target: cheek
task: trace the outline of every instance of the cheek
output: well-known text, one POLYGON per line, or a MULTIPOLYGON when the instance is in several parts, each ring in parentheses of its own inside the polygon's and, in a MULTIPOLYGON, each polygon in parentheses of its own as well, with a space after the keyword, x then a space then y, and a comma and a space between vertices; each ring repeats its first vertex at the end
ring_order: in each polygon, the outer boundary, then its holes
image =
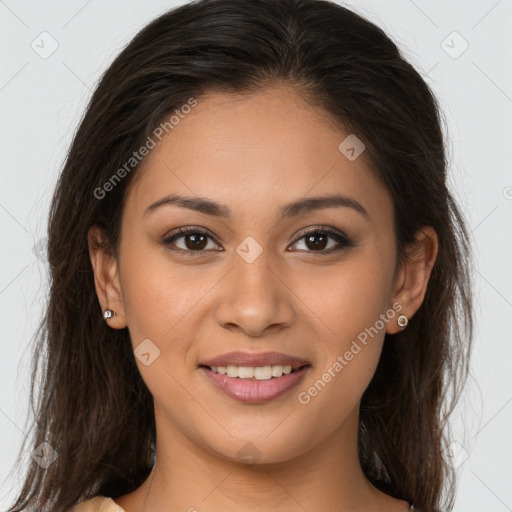
MULTIPOLYGON (((299 296, 310 309, 312 321, 316 317, 316 323, 322 327, 321 331, 325 334, 325 340, 336 349, 343 349, 345 345, 366 329, 371 328, 390 305, 391 273, 392 266, 389 262, 379 260, 379 257, 369 251, 360 253, 334 267, 328 272, 321 271, 315 272, 303 271, 302 275, 315 276, 300 279, 295 285, 299 296)), ((376 328, 382 329, 381 322, 376 328)))
POLYGON ((389 306, 390 274, 391 265, 382 261, 374 254, 369 254, 342 265, 331 275, 320 277, 315 275, 315 288, 311 287, 309 293, 303 290, 301 296, 306 297, 306 303, 317 316, 316 322, 319 327, 316 349, 318 361, 315 371, 301 390, 305 392, 303 403, 309 400, 318 402, 315 407, 328 408, 328 403, 332 400, 340 405, 327 414, 342 416, 355 405, 370 382, 377 366, 382 348, 387 322, 392 321, 394 310, 389 306))
POLYGON ((145 249, 142 242, 129 247, 121 263, 121 267, 124 310, 132 344, 136 354, 150 352, 152 361, 147 367, 142 359, 136 359, 139 370, 149 389, 157 396, 163 390, 165 400, 169 393, 178 402, 187 398, 179 384, 187 381, 190 372, 196 368, 193 350, 197 336, 198 327, 205 324, 207 315, 212 306, 210 303, 212 290, 224 274, 215 270, 201 272, 196 265, 179 265, 172 261, 170 255, 166 254, 164 249, 150 247, 145 249), (153 363, 153 354, 157 354, 153 363))
POLYGON ((125 252, 121 267, 124 310, 133 342, 135 346, 139 338, 153 338, 162 342, 171 336, 176 325, 193 312, 194 306, 208 291, 212 284, 207 274, 201 279, 187 279, 179 265, 173 264, 164 249, 154 248, 144 250, 143 243, 130 247, 125 252))
POLYGON ((172 264, 166 254, 154 247, 144 248, 142 242, 126 248, 120 267, 124 309, 132 344, 135 350, 136 362, 142 378, 155 398, 156 403, 165 403, 171 396, 174 406, 167 411, 175 412, 181 409, 190 397, 183 389, 183 385, 186 381, 188 369, 185 364, 191 343, 194 326, 197 322, 195 306, 212 286, 208 278, 191 280, 184 277, 183 273, 177 265, 172 264), (144 354, 150 354, 145 359, 144 354))

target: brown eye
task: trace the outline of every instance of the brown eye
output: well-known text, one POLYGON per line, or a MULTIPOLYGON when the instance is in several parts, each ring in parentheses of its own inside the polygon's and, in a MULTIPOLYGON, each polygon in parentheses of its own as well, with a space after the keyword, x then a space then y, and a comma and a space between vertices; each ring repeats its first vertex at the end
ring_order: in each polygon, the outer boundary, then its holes
POLYGON ((328 240, 330 237, 324 233, 316 232, 317 233, 310 234, 304 237, 306 246, 311 249, 316 250, 322 250, 327 246, 328 240))
POLYGON ((193 250, 200 250, 205 248, 207 244, 207 236, 200 234, 188 234, 183 236, 186 245, 188 249, 193 250))
POLYGON ((301 233, 301 235, 295 243, 296 244, 304 240, 304 248, 299 248, 299 250, 303 250, 307 252, 317 252, 323 254, 328 254, 350 247, 354 246, 353 242, 345 235, 340 232, 327 228, 322 229, 316 229, 301 233), (330 244, 329 240, 333 240, 330 244))
MULTIPOLYGON (((190 227, 188 228, 179 228, 177 232, 166 237, 162 240, 162 244, 169 247, 172 250, 179 251, 190 254, 195 253, 199 254, 212 250, 221 250, 209 233, 199 228, 190 227), (209 241, 213 244, 208 248, 209 241)), ((355 245, 346 235, 328 228, 323 229, 316 229, 305 232, 298 238, 294 245, 304 240, 304 248, 299 248, 300 251, 310 252, 322 254, 329 254, 355 245)))
POLYGON ((207 232, 197 228, 179 228, 178 232, 165 237, 162 241, 163 245, 168 246, 174 246, 177 248, 169 247, 174 250, 191 253, 192 252, 200 253, 202 252, 206 252, 205 249, 210 249, 217 250, 218 246, 207 232), (213 244, 213 247, 207 247, 210 240, 213 244))

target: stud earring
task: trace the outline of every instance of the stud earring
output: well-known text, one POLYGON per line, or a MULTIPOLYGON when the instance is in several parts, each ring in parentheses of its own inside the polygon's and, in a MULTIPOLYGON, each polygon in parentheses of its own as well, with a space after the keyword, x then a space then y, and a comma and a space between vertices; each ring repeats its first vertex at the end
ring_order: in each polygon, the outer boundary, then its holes
POLYGON ((113 310, 107 309, 104 312, 103 317, 106 321, 107 320, 113 317, 115 313, 113 310))
POLYGON ((402 314, 401 313, 398 317, 397 322, 400 327, 405 328, 407 325, 409 320, 408 319, 406 315, 402 314))

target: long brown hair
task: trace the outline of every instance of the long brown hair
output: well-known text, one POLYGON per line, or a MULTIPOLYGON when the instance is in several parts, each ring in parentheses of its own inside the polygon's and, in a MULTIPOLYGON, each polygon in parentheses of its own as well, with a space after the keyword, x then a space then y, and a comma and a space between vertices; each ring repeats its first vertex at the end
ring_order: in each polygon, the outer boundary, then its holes
POLYGON ((427 84, 380 28, 346 8, 323 0, 199 0, 165 13, 143 28, 119 55, 102 76, 75 135, 53 197, 49 219, 48 251, 51 279, 49 301, 35 347, 31 392, 34 433, 28 451, 47 441, 59 457, 45 469, 35 462, 29 464, 23 485, 12 511, 33 510, 63 512, 79 501, 100 494, 115 498, 136 489, 147 477, 155 460, 155 427, 152 397, 137 369, 128 331, 110 329, 102 319, 88 253, 87 232, 92 225, 101 227, 114 252, 117 246, 125 192, 137 171, 138 164, 114 183, 103 197, 98 193, 163 121, 192 97, 198 99, 207 91, 251 91, 280 80, 295 86, 312 105, 319 106, 365 143, 374 171, 393 198, 396 240, 400 259, 420 226, 433 226, 439 238, 439 251, 423 303, 404 331, 385 339, 381 358, 374 377, 361 399, 359 447, 361 465, 367 478, 378 488, 427 512, 454 505, 455 473, 441 452, 448 442, 446 425, 467 377, 473 330, 472 317, 470 242, 465 222, 447 186, 447 167, 442 119, 437 102, 427 84))

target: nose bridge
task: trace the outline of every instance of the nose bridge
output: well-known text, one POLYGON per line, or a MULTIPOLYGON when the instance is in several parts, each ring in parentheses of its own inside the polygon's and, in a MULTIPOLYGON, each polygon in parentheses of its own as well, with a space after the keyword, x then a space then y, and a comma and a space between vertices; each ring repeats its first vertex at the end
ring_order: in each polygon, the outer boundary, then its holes
POLYGON ((264 248, 253 239, 249 237, 237 247, 236 252, 233 256, 233 266, 227 277, 222 292, 216 314, 218 323, 222 326, 229 328, 236 326, 252 336, 257 336, 270 326, 289 326, 293 321, 295 313, 293 302, 292 293, 283 283, 282 277, 278 277, 274 268, 279 267, 272 260, 272 251, 264 248))
POLYGON ((270 289, 276 286, 275 279, 275 275, 271 268, 273 264, 272 259, 271 250, 267 248, 265 249, 254 241, 249 239, 241 243, 236 250, 237 254, 233 259, 233 277, 238 284, 237 289, 244 297, 250 290, 256 299, 258 294, 260 297, 267 296, 267 299, 274 295, 275 290, 270 289))

